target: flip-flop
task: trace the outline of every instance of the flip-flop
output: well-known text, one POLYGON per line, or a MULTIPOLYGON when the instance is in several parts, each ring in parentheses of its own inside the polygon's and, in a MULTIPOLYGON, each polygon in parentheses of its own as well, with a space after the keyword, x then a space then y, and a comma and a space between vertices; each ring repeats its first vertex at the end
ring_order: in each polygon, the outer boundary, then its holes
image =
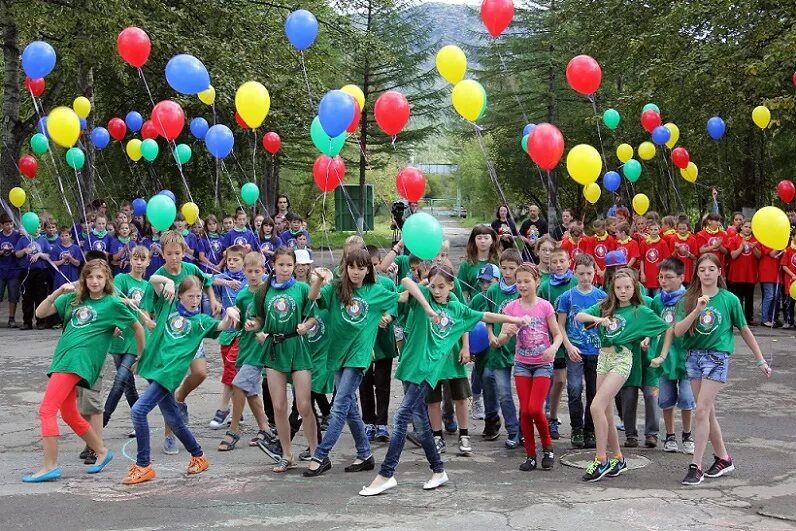
POLYGON ((22 481, 26 483, 34 483, 47 482, 59 479, 62 475, 61 469, 57 467, 43 474, 36 476, 32 475, 27 475, 23 476, 22 481))
POLYGON ((101 472, 110 462, 113 458, 113 453, 109 450, 106 456, 102 462, 98 464, 91 466, 86 469, 86 473, 91 474, 95 474, 101 472))

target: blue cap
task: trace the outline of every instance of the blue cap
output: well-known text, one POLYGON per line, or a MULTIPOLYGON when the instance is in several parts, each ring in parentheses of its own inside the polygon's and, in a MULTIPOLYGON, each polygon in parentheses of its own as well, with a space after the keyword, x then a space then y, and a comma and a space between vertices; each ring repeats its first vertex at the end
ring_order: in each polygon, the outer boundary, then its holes
POLYGON ((479 280, 491 280, 496 278, 498 279, 501 277, 499 269, 496 265, 489 263, 480 269, 478 276, 479 280))
POLYGON ((608 252, 605 257, 605 266, 608 267, 626 266, 628 262, 625 253, 621 251, 617 250, 608 252))

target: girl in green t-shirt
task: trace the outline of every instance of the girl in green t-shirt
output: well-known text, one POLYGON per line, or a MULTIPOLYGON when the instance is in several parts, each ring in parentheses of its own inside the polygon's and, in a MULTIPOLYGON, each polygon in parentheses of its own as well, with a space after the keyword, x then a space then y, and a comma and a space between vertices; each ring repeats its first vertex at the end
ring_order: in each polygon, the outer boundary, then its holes
POLYGON ((478 284, 478 275, 481 269, 486 263, 499 264, 497 234, 493 228, 486 224, 479 224, 472 229, 466 248, 466 260, 460 264, 456 277, 462 285, 463 294, 466 299, 461 302, 466 303, 470 298, 470 294, 474 295, 480 292, 478 284))

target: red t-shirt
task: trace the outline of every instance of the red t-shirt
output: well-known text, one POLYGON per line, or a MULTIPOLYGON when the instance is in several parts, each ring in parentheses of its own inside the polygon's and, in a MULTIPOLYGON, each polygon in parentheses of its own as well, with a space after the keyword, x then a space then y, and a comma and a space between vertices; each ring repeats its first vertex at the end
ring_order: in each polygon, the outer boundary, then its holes
MULTIPOLYGON (((719 243, 726 248, 726 243, 727 235, 724 231, 719 229, 716 233, 711 234, 704 230, 701 231, 696 234, 697 243, 699 249, 706 245, 712 245, 716 243, 719 243)), ((709 252, 717 257, 723 266, 725 265, 725 255, 719 249, 714 251, 707 251, 709 252)), ((701 255, 706 253, 700 252, 697 254, 701 255)))
POLYGON ((690 284, 693 278, 694 266, 694 259, 689 257, 689 253, 695 256, 699 256, 697 241, 693 234, 688 233, 685 239, 676 234, 669 241, 671 256, 680 259, 684 264, 684 283, 690 284))
MULTIPOLYGON (((617 246, 616 239, 612 236, 606 233, 602 238, 596 235, 592 236, 593 242, 593 257, 599 268, 603 270, 605 269, 605 257, 608 252, 616 250, 617 246)), ((595 275, 595 283, 598 285, 602 285, 603 279, 601 275, 595 275)))
POLYGON ((563 239, 561 243, 562 248, 568 251, 570 258, 570 269, 574 270, 574 262, 576 257, 581 254, 584 253, 594 256, 594 241, 592 237, 583 234, 576 243, 571 236, 563 239))
POLYGON ((779 280, 780 269, 779 265, 781 256, 775 257, 769 256, 773 249, 761 245, 761 256, 759 260, 759 282, 764 283, 772 283, 776 284, 779 280))
POLYGON ((646 239, 641 245, 640 251, 642 258, 642 265, 645 278, 643 283, 646 288, 651 289, 656 289, 660 287, 658 275, 660 263, 670 255, 670 250, 669 246, 664 239, 659 237, 656 242, 650 242, 646 239))
POLYGON ((727 238, 727 247, 731 252, 743 247, 742 253, 736 258, 731 258, 731 263, 729 269, 727 278, 730 283, 756 283, 758 275, 758 259, 753 253, 753 249, 755 244, 759 245, 756 239, 752 236, 749 240, 745 240, 742 234, 727 238))
POLYGON ((634 268, 638 269, 640 264, 639 263, 640 253, 638 244, 635 240, 631 239, 624 243, 617 239, 616 246, 616 250, 622 251, 626 258, 628 263, 635 257, 636 261, 633 265, 634 268))
MULTIPOLYGON (((795 250, 791 244, 785 250, 781 258, 781 265, 788 268, 792 273, 796 273, 796 248, 795 250)), ((795 282, 789 274, 783 270, 783 284, 785 289, 785 293, 789 293, 791 284, 795 282)))

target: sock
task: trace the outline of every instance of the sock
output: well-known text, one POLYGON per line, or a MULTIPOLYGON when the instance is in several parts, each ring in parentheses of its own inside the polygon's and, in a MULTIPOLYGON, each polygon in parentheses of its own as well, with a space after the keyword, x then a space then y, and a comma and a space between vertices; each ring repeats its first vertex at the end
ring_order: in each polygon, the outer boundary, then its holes
POLYGON ((467 429, 460 428, 459 431, 459 436, 469 436, 469 430, 467 429))
POLYGON ((691 432, 682 432, 682 439, 685 440, 691 437, 691 432))
MULTIPOLYGON (((666 436, 666 438, 674 438, 675 436, 675 434, 673 433, 668 433, 667 431, 666 436)), ((683 437, 685 440, 685 433, 683 433, 683 437)))
POLYGON ((437 430, 439 431, 433 431, 433 436, 436 437, 443 437, 443 431, 441 430, 437 430))
POLYGON ((607 457, 605 456, 598 456, 600 455, 596 456, 596 460, 602 463, 604 463, 607 461, 607 457))

